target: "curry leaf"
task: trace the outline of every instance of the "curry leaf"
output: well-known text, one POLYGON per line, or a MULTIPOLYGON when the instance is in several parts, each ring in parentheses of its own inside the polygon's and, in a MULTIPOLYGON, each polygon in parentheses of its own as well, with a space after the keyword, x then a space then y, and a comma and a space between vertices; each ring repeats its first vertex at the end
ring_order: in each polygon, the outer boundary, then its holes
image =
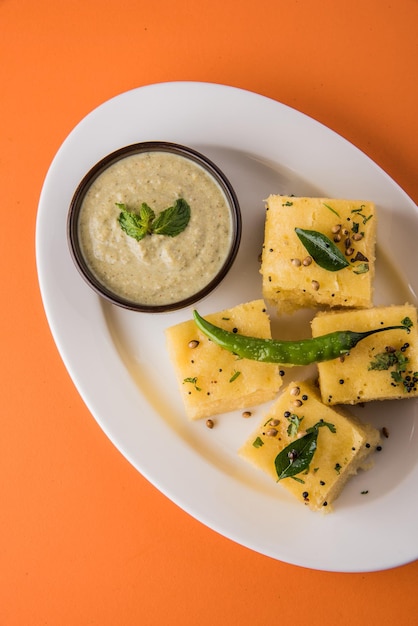
POLYGON ((333 242, 322 233, 312 230, 307 230, 299 228, 295 228, 296 234, 310 255, 319 266, 329 271, 337 271, 346 267, 350 264, 346 259, 343 254, 333 242))
POLYGON ((302 437, 292 442, 282 450, 275 458, 275 468, 279 480, 289 477, 293 477, 308 468, 316 449, 317 445, 318 430, 316 428, 311 432, 306 434, 302 437))
POLYGON ((326 427, 333 433, 337 433, 334 424, 321 420, 306 430, 306 434, 300 438, 293 441, 284 448, 281 451, 275 458, 275 468, 279 481, 285 478, 291 477, 293 478, 298 474, 305 471, 307 472, 317 447, 317 441, 319 428, 326 427))

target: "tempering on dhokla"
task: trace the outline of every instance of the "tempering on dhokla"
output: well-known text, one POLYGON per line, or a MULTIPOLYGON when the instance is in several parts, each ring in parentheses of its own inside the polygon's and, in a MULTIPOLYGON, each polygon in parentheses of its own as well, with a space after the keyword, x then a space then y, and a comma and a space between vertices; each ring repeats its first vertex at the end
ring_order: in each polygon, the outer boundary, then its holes
POLYGON ((376 307, 360 311, 319 312, 311 322, 313 337, 338 330, 348 328, 355 331, 363 331, 381 326, 404 324, 407 329, 396 329, 372 335, 366 338, 346 356, 318 364, 319 378, 321 394, 324 403, 329 405, 342 404, 356 404, 375 400, 396 399, 407 399, 418 396, 418 348, 417 311, 415 306, 407 304, 376 307))
POLYGON ((296 381, 290 383, 282 392, 260 424, 239 451, 240 456, 267 474, 313 511, 323 510, 328 512, 349 478, 361 468, 368 469, 367 460, 379 445, 380 432, 371 425, 361 423, 357 418, 342 410, 324 406, 317 388, 312 382, 296 381))
MULTIPOLYGON (((181 395, 187 415, 190 419, 194 420, 253 406, 272 400, 276 395, 282 383, 278 364, 256 362, 240 358, 218 346, 207 338, 205 334, 198 329, 194 321, 190 320, 171 327, 166 330, 167 346, 175 371, 181 395)), ((271 338, 270 322, 263 300, 257 300, 205 316, 208 320, 232 332, 256 337, 271 338)))
POLYGON ((367 201, 270 195, 266 201, 265 231, 261 266, 263 297, 279 311, 288 313, 301 308, 310 308, 319 306, 363 308, 372 306, 373 284, 375 265, 376 214, 374 203, 367 201))

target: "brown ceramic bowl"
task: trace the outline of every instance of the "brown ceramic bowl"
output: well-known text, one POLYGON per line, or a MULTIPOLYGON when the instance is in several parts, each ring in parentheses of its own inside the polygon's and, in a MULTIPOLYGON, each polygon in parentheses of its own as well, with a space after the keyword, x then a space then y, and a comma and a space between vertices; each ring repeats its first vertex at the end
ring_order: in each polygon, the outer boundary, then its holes
MULTIPOLYGON (((70 251, 74 262, 81 275, 95 292, 115 305, 135 311, 148 312, 161 312, 179 309, 190 305, 205 297, 218 286, 230 269, 238 252, 241 238, 241 213, 237 197, 229 181, 215 164, 196 150, 177 144, 157 141, 133 144, 119 149, 100 160, 84 177, 75 191, 68 213, 67 232, 70 251), (171 183, 187 190, 192 200, 201 193, 201 201, 189 202, 191 211, 190 223, 179 236, 148 235, 138 242, 123 231, 118 222, 121 203, 129 207, 129 211, 137 214, 143 201, 151 205, 154 199, 151 183, 164 194, 168 192, 171 181, 164 173, 168 163, 176 170, 177 179, 171 183), (218 249, 216 270, 204 277, 208 267, 213 266, 203 258, 203 250, 210 247, 202 239, 203 222, 215 248, 223 240, 222 254, 218 249), (89 258, 89 235, 92 223, 107 225, 92 245, 95 251, 89 258), (129 268, 129 279, 125 277, 125 268, 121 265, 120 280, 113 256, 123 258, 129 268), (138 176, 114 170, 129 165, 138 176), (217 204, 210 205, 208 189, 213 189, 217 204), (170 294, 165 295, 159 281, 169 283, 170 294), (160 258, 169 259, 171 265, 159 268, 160 258), (111 219, 103 213, 105 204, 110 206, 111 219), (217 214, 225 216, 225 227, 220 231, 221 218, 217 214), (127 285, 131 278, 136 287, 129 291, 127 285), (176 259, 182 259, 182 266, 175 270, 176 259), (187 260, 187 255, 193 248, 194 260, 187 260), (120 244, 128 247, 123 253, 116 247, 120 244), (141 167, 149 167, 148 176, 142 173, 141 167), (158 285, 158 295, 150 295, 147 290, 155 291, 158 285), (158 246, 171 246, 168 252, 158 246), (194 238, 196 224, 200 230, 194 238), (205 187, 200 190, 199 179, 205 187), (89 227, 83 226, 89 218, 89 227)), ((173 197, 170 201, 170 206, 176 201, 173 197)))

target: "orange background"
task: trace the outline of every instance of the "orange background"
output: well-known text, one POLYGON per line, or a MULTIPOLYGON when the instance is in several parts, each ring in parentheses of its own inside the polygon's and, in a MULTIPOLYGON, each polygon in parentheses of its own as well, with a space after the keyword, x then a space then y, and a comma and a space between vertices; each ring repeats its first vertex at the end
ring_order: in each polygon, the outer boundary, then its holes
POLYGON ((222 83, 259 92, 305 112, 349 139, 377 162, 418 202, 417 140, 418 136, 417 40, 418 8, 417 0, 257 0, 66 0, 0 0, 0 77, 1 283, 2 289, 0 477, 0 625, 101 625, 288 624, 365 625, 418 624, 418 561, 383 573, 337 574, 307 570, 272 560, 239 546, 201 525, 173 504, 136 472, 105 436, 84 405, 65 370, 51 336, 42 307, 36 275, 34 241, 37 204, 44 177, 58 147, 80 119, 105 100, 131 88, 162 81, 193 80, 222 83))

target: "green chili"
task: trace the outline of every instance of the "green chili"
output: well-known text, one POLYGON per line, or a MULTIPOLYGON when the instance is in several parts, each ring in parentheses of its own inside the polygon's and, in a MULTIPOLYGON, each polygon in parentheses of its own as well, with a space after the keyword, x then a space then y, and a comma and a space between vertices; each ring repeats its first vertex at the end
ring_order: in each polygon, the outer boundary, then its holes
POLYGON ((350 352, 361 340, 373 334, 390 330, 403 329, 409 332, 409 328, 404 325, 384 327, 364 332, 358 332, 346 330, 334 332, 313 338, 296 341, 287 341, 250 337, 231 332, 216 326, 206 320, 195 310, 193 314, 196 325, 208 338, 221 347, 233 353, 239 357, 269 363, 277 363, 285 365, 303 365, 335 359, 350 352))

